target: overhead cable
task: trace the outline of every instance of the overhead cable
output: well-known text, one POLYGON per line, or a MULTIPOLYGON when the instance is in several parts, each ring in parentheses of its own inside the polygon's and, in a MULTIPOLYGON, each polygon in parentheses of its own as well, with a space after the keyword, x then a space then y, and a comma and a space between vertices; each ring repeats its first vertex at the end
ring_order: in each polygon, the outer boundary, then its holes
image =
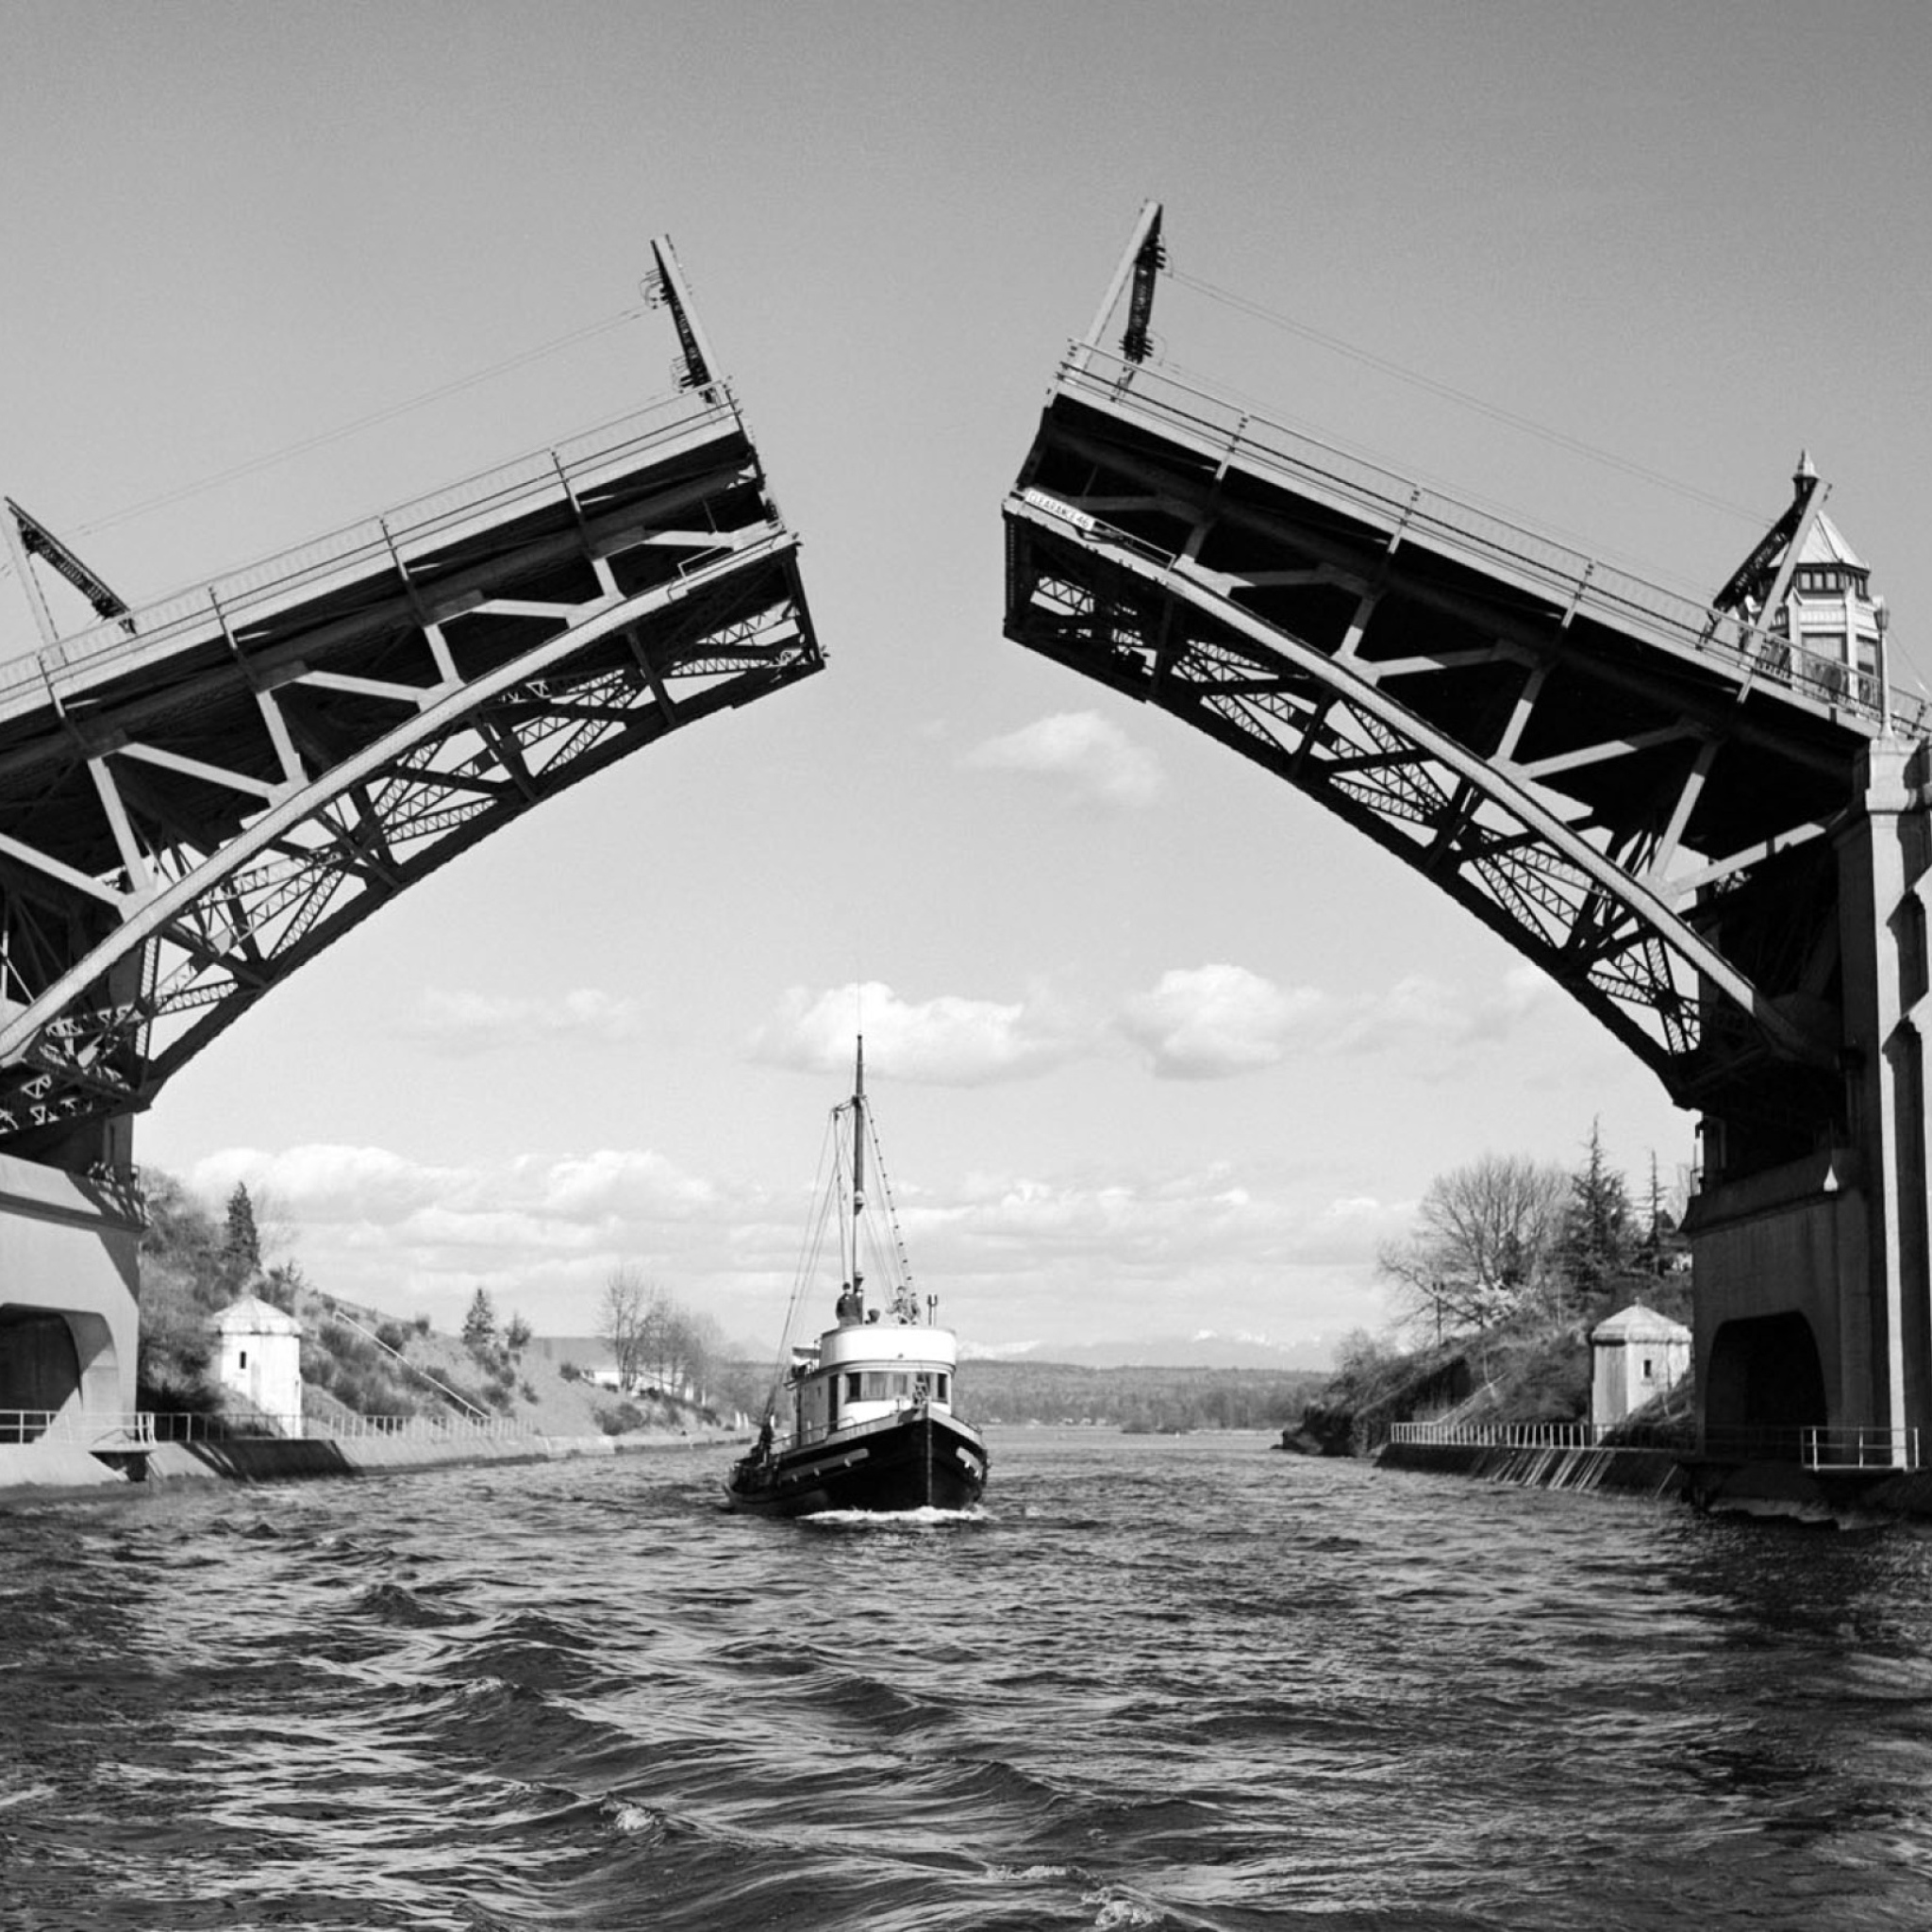
POLYGON ((1273 310, 1257 302, 1170 267, 1170 278, 1257 320, 1529 435, 1751 525, 1761 524, 1762 515, 1591 443, 1569 433, 1544 425, 1273 310))
POLYGON ((646 314, 641 305, 567 333, 367 414, 208 475, 142 500, 78 526, 81 535, 99 532, 343 440, 608 332, 646 314))

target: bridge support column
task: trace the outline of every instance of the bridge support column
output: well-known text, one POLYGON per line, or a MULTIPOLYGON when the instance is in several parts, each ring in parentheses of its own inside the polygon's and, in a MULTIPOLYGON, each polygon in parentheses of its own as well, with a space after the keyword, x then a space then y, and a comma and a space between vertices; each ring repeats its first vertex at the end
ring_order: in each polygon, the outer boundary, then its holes
POLYGON ((1743 1175, 1722 1170, 1722 1123, 1705 1124, 1716 1168, 1686 1217, 1696 1266, 1696 1357, 1706 1423, 1714 1431, 1803 1427, 1920 1429, 1922 1454, 1932 1454, 1932 1181, 1924 1038, 1932 1008, 1928 994, 1926 891, 1932 889, 1932 815, 1924 802, 1932 751, 1923 741, 1877 739, 1859 758, 1856 797, 1836 837, 1845 1107, 1840 1129, 1807 1158, 1743 1175))
MULTIPOLYGON (((1864 1291, 1871 1309, 1872 1370, 1866 1415, 1846 1421, 1932 1430, 1932 1259, 1927 1253, 1928 1144, 1924 1032, 1928 1020, 1925 905, 1932 827, 1924 797, 1928 748, 1922 742, 1887 738, 1874 741, 1859 761, 1860 806, 1838 837, 1845 1059, 1851 1132, 1863 1158, 1868 1251, 1864 1291)), ((1856 1295, 1861 1284, 1847 1280, 1843 1291, 1856 1295)))
POLYGON ((137 1407, 139 1244, 143 1222, 131 1192, 11 1156, 0 1155, 0 1442, 38 1437, 39 1424, 24 1424, 22 1415, 50 1412, 83 1427, 96 1417, 106 1423, 137 1407))

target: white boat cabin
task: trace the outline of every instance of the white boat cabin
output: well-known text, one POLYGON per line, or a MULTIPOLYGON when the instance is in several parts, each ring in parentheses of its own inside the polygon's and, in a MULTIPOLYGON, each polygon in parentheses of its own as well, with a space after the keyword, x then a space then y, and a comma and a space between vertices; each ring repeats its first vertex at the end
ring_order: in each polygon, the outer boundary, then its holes
POLYGON ((874 1315, 870 1321, 846 1320, 823 1334, 817 1345, 793 1349, 791 1372, 794 1396, 794 1442, 801 1445, 820 1441, 832 1432, 890 1420, 905 1410, 929 1406, 934 1411, 949 1412, 958 1346, 954 1333, 945 1328, 906 1321, 881 1321, 874 1315))

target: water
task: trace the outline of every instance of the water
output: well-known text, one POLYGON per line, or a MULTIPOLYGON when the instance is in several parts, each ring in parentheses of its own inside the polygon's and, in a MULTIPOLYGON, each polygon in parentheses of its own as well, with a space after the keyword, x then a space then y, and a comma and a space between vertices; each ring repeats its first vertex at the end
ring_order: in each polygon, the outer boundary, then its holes
POLYGON ((1679 1507, 1519 1491, 1271 1456, 1262 1438, 1150 1438, 995 1431, 993 1486, 975 1519, 785 1524, 716 1513, 724 1450, 248 1490, 218 1485, 0 1513, 0 1925, 12 1932, 282 1927, 460 1928, 469 1932, 1169 1928, 1781 1927, 1924 1926, 1932 1860, 1932 1546, 1901 1530, 1859 1536, 1702 1519, 1679 1507))

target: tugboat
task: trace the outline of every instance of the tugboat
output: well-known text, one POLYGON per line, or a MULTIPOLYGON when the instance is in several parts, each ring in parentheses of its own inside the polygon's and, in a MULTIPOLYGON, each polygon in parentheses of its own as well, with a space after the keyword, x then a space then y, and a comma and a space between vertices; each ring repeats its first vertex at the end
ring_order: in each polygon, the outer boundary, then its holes
POLYGON ((864 1091, 863 1039, 858 1040, 853 1096, 833 1108, 804 1263, 793 1296, 778 1369, 755 1448, 731 1468, 724 1489, 730 1507, 758 1514, 792 1517, 837 1511, 898 1512, 926 1508, 958 1512, 976 1504, 986 1483, 988 1457, 983 1436, 953 1411, 958 1350, 955 1334, 937 1324, 937 1296, 921 1303, 912 1284, 864 1091), (836 1225, 840 1250, 836 1323, 809 1345, 793 1346, 791 1337, 806 1296, 819 1280, 827 1231, 836 1225), (882 1307, 869 1307, 863 1262, 868 1258, 891 1286, 882 1307), (884 1227, 867 1207, 867 1152, 884 1206, 884 1227))

